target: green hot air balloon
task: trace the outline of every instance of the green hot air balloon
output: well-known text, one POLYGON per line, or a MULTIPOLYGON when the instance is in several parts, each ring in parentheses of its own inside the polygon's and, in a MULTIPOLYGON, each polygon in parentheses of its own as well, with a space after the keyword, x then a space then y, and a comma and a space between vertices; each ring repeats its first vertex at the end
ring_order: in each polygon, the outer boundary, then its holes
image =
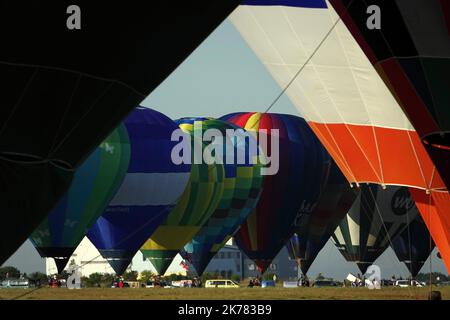
POLYGON ((113 197, 125 176, 130 154, 128 137, 123 126, 120 126, 95 150, 76 172, 70 188, 63 198, 47 217, 31 235, 30 239, 41 256, 54 258, 59 274, 63 271, 69 259, 92 225, 103 212, 106 206, 113 197))
MULTIPOLYGON (((202 164, 192 164, 190 178, 187 186, 181 198, 176 206, 170 213, 165 221, 153 234, 142 247, 141 251, 144 257, 149 259, 159 274, 163 275, 170 265, 174 258, 187 243, 196 235, 218 207, 223 196, 225 188, 225 176, 224 165, 220 164, 207 164, 202 161, 202 164)), ((192 150, 195 150, 195 145, 203 150, 207 145, 200 140, 195 138, 194 131, 194 125, 180 121, 176 121, 182 130, 190 135, 192 150)))
POLYGON ((356 200, 347 215, 338 227, 333 235, 333 239, 337 247, 341 253, 348 262, 356 262, 362 274, 365 274, 369 266, 373 264, 378 257, 391 245, 393 240, 407 228, 408 224, 416 218, 418 211, 407 189, 403 187, 389 186, 384 191, 380 186, 374 185, 362 185, 361 190, 356 200))
MULTIPOLYGON (((262 189, 262 185, 264 180, 262 174, 262 165, 254 160, 257 155, 257 149, 252 151, 252 141, 257 146, 257 141, 251 136, 245 137, 239 133, 246 133, 243 129, 233 124, 221 120, 207 119, 202 122, 203 129, 214 129, 220 131, 225 138, 227 130, 232 130, 237 134, 232 138, 227 138, 226 143, 218 146, 221 151, 224 159, 229 155, 236 161, 224 161, 225 171, 225 190, 218 206, 208 221, 197 234, 184 248, 181 253, 182 257, 193 265, 198 275, 202 274, 211 260, 214 256, 236 232, 240 226, 247 218, 257 205, 262 189), (246 161, 238 161, 238 153, 245 156, 241 158, 246 161), (228 149, 233 151, 228 154, 228 149), (238 128, 240 132, 235 131, 238 128)), ((196 118, 191 119, 182 119, 186 122, 194 122, 196 118)))

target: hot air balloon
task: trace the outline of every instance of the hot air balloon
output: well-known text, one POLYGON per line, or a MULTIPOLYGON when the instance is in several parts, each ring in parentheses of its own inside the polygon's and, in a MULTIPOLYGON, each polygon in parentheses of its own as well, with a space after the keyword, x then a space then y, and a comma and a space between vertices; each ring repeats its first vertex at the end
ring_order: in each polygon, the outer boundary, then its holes
MULTIPOLYGON (((224 161, 225 177, 225 188, 221 199, 217 208, 195 236, 184 248, 181 253, 182 257, 189 261, 194 267, 198 275, 202 274, 213 257, 224 245, 246 219, 256 206, 261 193, 263 180, 262 171, 262 165, 252 159, 258 154, 252 155, 255 150, 251 150, 251 143, 246 139, 254 139, 250 134, 247 138, 242 136, 232 139, 227 136, 226 130, 234 130, 238 134, 238 130, 244 133, 242 129, 232 124, 219 120, 206 119, 201 122, 204 130, 213 129, 218 129, 227 140, 218 142, 218 148, 222 150, 221 154, 222 160, 227 159, 227 147, 230 146, 233 151, 233 161, 224 161), (238 161, 238 154, 244 155, 243 161, 238 161)), ((193 123, 200 119, 194 118, 192 119, 183 119, 183 123, 193 123)), ((255 139, 254 145, 258 144, 255 139)))
POLYGON ((407 188, 401 187, 388 187, 386 191, 376 185, 362 185, 360 193, 352 207, 333 235, 333 239, 337 247, 346 260, 350 262, 356 262, 361 272, 365 274, 369 266, 373 264, 378 257, 385 251, 396 237, 404 231, 408 224, 416 218, 418 211, 410 194, 407 188))
MULTIPOLYGON (((223 164, 217 163, 206 164, 203 160, 199 162, 195 161, 195 153, 191 152, 193 163, 191 167, 191 174, 187 187, 176 206, 169 214, 163 222, 145 243, 142 247, 141 251, 144 257, 151 261, 159 275, 164 275, 174 258, 193 237, 198 233, 218 207, 225 192, 225 169, 223 164)), ((199 118, 197 122, 195 119, 181 119, 176 121, 180 128, 189 135, 191 144, 191 151, 198 147, 203 153, 208 144, 203 142, 203 128, 199 128, 196 132, 195 122, 201 124, 205 118, 199 118), (196 134, 200 134, 198 139, 196 134)))
MULTIPOLYGON (((448 268, 450 268, 450 227, 445 218, 449 216, 450 200, 446 184, 437 170, 426 149, 411 117, 405 115, 400 98, 392 94, 392 84, 382 80, 388 77, 379 66, 375 68, 355 39, 360 39, 348 22, 351 18, 343 16, 343 22, 328 1, 322 0, 276 1, 246 0, 229 17, 240 33, 310 126, 350 182, 358 184, 366 183, 405 186, 423 190, 417 196, 422 203, 442 202, 445 197, 448 204, 430 209, 436 211, 434 227, 428 226, 448 268), (434 199, 436 193, 443 193, 438 200, 434 199), (433 199, 427 200, 427 192, 433 199)), ((409 7, 410 1, 392 1, 388 9, 383 11, 388 17, 399 13, 394 6, 401 2, 403 7, 409 7)), ((412 5, 424 7, 427 16, 437 14, 436 0, 429 5, 416 2, 412 5)), ((436 37, 429 36, 434 24, 422 29, 433 44, 442 36, 442 27, 436 37)), ((403 19, 399 19, 399 30, 383 29, 394 38, 404 30, 403 19)), ((416 108, 417 103, 408 109, 417 110, 419 122, 422 117, 427 124, 429 116, 422 116, 424 108, 416 108)), ((417 100, 417 94, 405 93, 406 99, 417 100)), ((396 86, 403 86, 403 79, 395 79, 396 86)), ((361 1, 353 1, 354 7, 362 7, 361 1)), ((386 56, 388 65, 393 65, 394 60, 386 56)), ((443 48, 448 46, 448 41, 440 42, 443 48)), ((379 36, 379 31, 372 30, 375 38, 379 36)), ((432 83, 439 82, 439 76, 435 76, 432 83)), ((436 142, 436 146, 445 146, 445 143, 436 142)), ((405 91, 413 84, 405 84, 405 91)), ((414 73, 415 68, 411 67, 408 72, 414 73)), ((363 14, 366 23, 368 14, 363 14)), ((391 22, 396 28, 396 19, 391 22)), ((409 64, 406 59, 401 64, 409 64)), ((445 87, 445 79, 440 83, 445 87)), ((383 46, 384 42, 374 44, 383 46)), ((385 45, 380 52, 386 51, 385 45)))
MULTIPOLYGON (((247 130, 260 132, 265 129, 270 138, 274 137, 279 139, 279 169, 276 174, 265 176, 262 193, 255 210, 247 219, 236 234, 235 239, 238 245, 250 259, 254 260, 260 271, 264 273, 272 261, 286 243, 292 234, 295 220, 298 216, 309 215, 317 204, 324 178, 328 172, 329 157, 325 150, 303 119, 291 115, 251 113, 238 113, 225 116, 221 118, 237 125, 247 130)), ((267 156, 269 150, 262 148, 267 156)), ((272 157, 274 150, 270 150, 272 157)))
POLYGON ((411 274, 412 278, 415 278, 430 255, 436 246, 430 237, 430 234, 421 216, 422 215, 417 215, 415 219, 409 223, 406 229, 394 239, 392 247, 398 259, 406 265, 411 274))
POLYGON ((70 257, 87 232, 103 211, 116 192, 125 176, 128 165, 130 154, 128 136, 122 124, 96 149, 77 171, 68 192, 48 216, 30 236, 30 240, 42 257, 54 257, 59 274, 63 271, 70 257))
POLYGON ((2 48, 0 55, 0 82, 2 86, 0 116, 0 208, 4 229, 0 236, 0 265, 4 262, 26 239, 56 204, 69 188, 74 171, 119 124, 126 115, 170 74, 220 23, 238 4, 238 0, 200 1, 184 2, 175 6, 171 3, 151 3, 139 1, 130 1, 125 4, 102 0, 95 1, 71 0, 47 1, 3 0, 1 4, 0 33, 2 48), (81 30, 76 23, 79 17, 81 30))
POLYGON ((450 79, 447 75, 450 71, 450 2, 441 0, 419 1, 408 1, 404 0, 384 1, 376 0, 366 3, 358 1, 340 0, 329 0, 332 4, 368 58, 398 101, 422 139, 428 152, 448 186, 450 186, 450 169, 448 165, 450 158, 450 111, 448 107, 450 100, 450 79), (380 29, 367 29, 367 21, 371 15, 367 13, 369 5, 378 7, 382 16, 380 29))
POLYGON ((335 163, 331 161, 330 172, 323 188, 317 205, 309 216, 298 219, 296 226, 294 230, 295 234, 288 242, 286 246, 292 259, 297 261, 299 267, 305 276, 319 253, 328 241, 336 229, 348 212, 356 199, 359 189, 351 187, 335 163))
POLYGON ((173 121, 161 113, 145 108, 138 108, 123 122, 129 143, 129 154, 125 177, 118 190, 100 218, 95 223, 88 233, 88 237, 99 251, 103 258, 107 259, 114 270, 120 275, 125 271, 136 253, 142 245, 164 220, 177 203, 185 188, 189 179, 190 165, 186 164, 177 165, 172 162, 171 153, 176 144, 171 140, 172 132, 178 128, 173 121))
MULTIPOLYGON (((450 2, 437 0, 423 1, 406 1, 402 0, 386 1, 373 0, 369 4, 378 7, 382 15, 382 29, 367 30, 366 23, 369 16, 367 12, 369 3, 344 0, 330 0, 332 4, 386 85, 395 97, 422 139, 423 144, 438 170, 439 174, 445 181, 447 189, 450 185, 450 168, 448 164, 450 160, 450 112, 448 107, 450 99, 450 78, 447 76, 450 70, 450 2)), ((447 192, 443 194, 429 193, 412 190, 415 199, 419 202, 418 206, 435 242, 441 252, 448 270, 450 268, 450 224, 447 217, 450 216, 450 196, 447 192), (429 220, 430 210, 434 212, 433 218, 429 220)))

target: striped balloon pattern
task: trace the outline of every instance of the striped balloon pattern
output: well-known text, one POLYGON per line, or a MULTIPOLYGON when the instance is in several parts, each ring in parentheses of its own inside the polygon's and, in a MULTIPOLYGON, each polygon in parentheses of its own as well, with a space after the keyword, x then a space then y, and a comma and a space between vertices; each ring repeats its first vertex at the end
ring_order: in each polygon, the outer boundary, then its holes
MULTIPOLYGON (((266 176, 263 183, 263 191, 256 207, 236 234, 235 238, 238 245, 250 259, 254 260, 262 274, 270 266, 271 262, 285 245, 293 233, 295 222, 299 216, 308 216, 316 205, 319 198, 327 163, 329 163, 329 156, 305 121, 301 118, 292 115, 251 113, 235 113, 220 118, 250 131, 268 130, 269 140, 272 134, 278 135, 279 141, 279 169, 277 174, 266 176), (279 130, 277 134, 272 129, 279 130)), ((268 150, 262 148, 266 155, 268 150)))
POLYGON ((360 193, 347 215, 334 233, 333 239, 337 247, 346 260, 350 262, 356 262, 361 272, 364 274, 369 266, 373 264, 380 255, 391 245, 393 240, 407 228, 408 224, 416 218, 418 211, 411 196, 405 187, 388 186, 386 191, 382 187, 375 185, 362 185, 360 193))
POLYGON ((88 237, 113 268, 117 274, 123 274, 137 251, 167 217, 178 201, 186 187, 190 174, 190 164, 175 165, 171 160, 171 152, 176 143, 171 140, 172 133, 178 128, 174 122, 164 115, 151 109, 138 107, 123 122, 124 131, 128 137, 129 159, 126 168, 126 174, 117 192, 103 213, 88 233, 88 237))
MULTIPOLYGON (((257 140, 250 134, 247 139, 238 138, 228 140, 224 143, 217 146, 224 164, 225 172, 225 185, 223 193, 218 206, 207 222, 196 235, 184 248, 181 253, 183 257, 193 265, 198 275, 202 274, 213 257, 225 244, 247 218, 257 205, 262 189, 263 178, 261 169, 262 165, 258 162, 256 158, 258 150, 252 150, 250 141, 248 139, 254 139, 254 146, 257 146, 257 140), (233 148, 233 161, 225 161, 227 157, 227 147, 233 148), (246 155, 244 161, 238 161, 238 154, 246 155)), ((200 121, 203 131, 210 129, 215 129, 221 132, 222 136, 226 138, 227 130, 240 130, 240 132, 245 133, 243 130, 235 125, 219 120, 208 119, 200 120, 196 118, 182 120, 184 125, 194 124, 195 121, 200 121)))
MULTIPOLYGON (((216 163, 212 164, 206 164, 203 160, 199 165, 192 161, 190 178, 187 186, 179 202, 163 222, 145 243, 141 249, 143 256, 151 261, 157 272, 161 275, 165 273, 175 257, 180 251, 201 229, 209 219, 218 207, 225 191, 225 169, 223 164, 216 163)), ((197 147, 203 151, 207 145, 200 139, 195 138, 194 126, 191 120, 182 120, 175 121, 183 131, 188 134, 192 151, 197 147)), ((194 152, 192 152, 192 160, 194 160, 194 152)))
POLYGON ((122 125, 114 131, 89 157, 76 172, 70 188, 63 198, 33 233, 29 238, 41 256, 54 258, 59 274, 63 271, 70 257, 93 224, 102 213, 109 202, 117 191, 125 175, 129 160, 129 146, 128 137, 122 125))

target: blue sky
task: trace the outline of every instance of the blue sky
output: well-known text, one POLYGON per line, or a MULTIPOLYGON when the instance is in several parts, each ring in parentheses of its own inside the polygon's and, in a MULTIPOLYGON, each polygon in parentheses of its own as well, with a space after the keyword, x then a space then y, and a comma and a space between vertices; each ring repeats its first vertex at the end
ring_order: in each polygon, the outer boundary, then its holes
MULTIPOLYGON (((264 111, 280 93, 280 88, 239 35, 230 22, 225 21, 185 62, 141 104, 159 111, 174 119, 191 116, 202 116, 219 117, 226 114, 239 111, 264 111)), ((315 276, 320 273, 339 279, 344 278, 349 272, 358 273, 356 266, 351 263, 347 263, 330 241, 318 256, 310 271, 310 275, 315 276)), ((45 267, 43 261, 28 241, 5 265, 15 265, 25 272, 44 271, 45 267)), ((399 262, 392 250, 388 249, 376 262, 381 268, 383 277, 389 277, 393 274, 407 276, 407 268, 399 262)), ((287 97, 283 96, 270 112, 299 115, 297 111, 287 97)), ((433 253, 433 271, 446 272, 441 260, 436 258, 436 253, 433 253)), ((429 263, 426 268, 429 272, 429 263)))

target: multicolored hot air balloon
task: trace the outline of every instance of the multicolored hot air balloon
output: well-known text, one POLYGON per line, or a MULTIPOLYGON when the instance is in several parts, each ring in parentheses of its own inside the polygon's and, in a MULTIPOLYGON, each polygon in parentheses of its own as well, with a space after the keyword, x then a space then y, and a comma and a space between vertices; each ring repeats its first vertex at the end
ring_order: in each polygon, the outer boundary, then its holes
POLYGON ((23 243, 68 190, 74 172, 95 149, 119 124, 131 110, 158 86, 225 18, 239 4, 239 0, 220 0, 212 2, 207 0, 187 1, 174 5, 168 2, 152 3, 140 1, 114 2, 103 0, 92 1, 72 0, 47 1, 1 0, 0 36, 2 43, 0 54, 0 82, 2 87, 0 117, 0 211, 4 228, 0 235, 0 266, 23 243), (74 16, 80 17, 81 29, 71 30, 74 16), (161 18, 172 23, 161 24, 161 18))
POLYGON ((288 242, 286 246, 290 255, 291 259, 295 260, 305 276, 319 253, 328 241, 338 226, 351 208, 359 192, 359 188, 352 188, 335 163, 331 159, 330 171, 325 184, 323 188, 317 205, 309 216, 300 217, 297 222, 294 230, 295 234, 288 242))
POLYGON ((337 14, 326 0, 271 1, 247 0, 229 17, 242 36, 253 50, 282 89, 286 88, 286 93, 301 114, 309 124, 347 178, 352 183, 376 183, 386 185, 401 185, 415 187, 422 189, 446 189, 439 176, 433 175, 434 167, 416 132, 398 103, 337 14))
POLYGON ((292 234, 295 220, 297 216, 310 214, 317 205, 324 179, 328 173, 329 157, 324 148, 303 119, 292 115, 251 113, 239 113, 227 115, 221 118, 237 125, 248 131, 260 132, 266 129, 270 142, 274 138, 279 140, 279 150, 270 150, 273 143, 266 149, 262 148, 265 155, 279 153, 279 169, 276 174, 265 176, 262 193, 255 210, 247 219, 236 234, 235 239, 238 245, 250 259, 254 260, 262 274, 286 243, 292 234))
POLYGON ((102 215, 95 223, 87 235, 90 240, 119 275, 123 273, 140 247, 159 226, 174 207, 185 189, 189 178, 190 164, 175 165, 172 161, 171 154, 176 143, 171 140, 172 133, 178 128, 173 121, 161 113, 145 108, 137 108, 123 123, 129 147, 128 162, 124 163, 126 175, 117 192, 102 215))
POLYGON ((91 155, 76 172, 69 191, 29 238, 42 257, 54 257, 59 274, 63 271, 70 257, 93 224, 102 213, 109 202, 115 194, 125 176, 129 160, 130 151, 128 137, 124 127, 120 126, 91 155))
POLYGON ((388 187, 386 191, 376 185, 362 185, 360 193, 352 207, 333 235, 333 239, 337 247, 346 260, 350 262, 356 262, 361 272, 364 274, 369 266, 373 264, 378 257, 390 246, 395 238, 404 231, 408 224, 416 218, 418 211, 410 194, 407 188, 401 187, 388 187))
MULTIPOLYGON (((181 253, 182 257, 193 265, 198 275, 202 274, 213 257, 225 244, 247 218, 256 206, 260 196, 264 179, 262 175, 262 165, 255 160, 258 150, 251 150, 252 143, 248 139, 254 140, 253 146, 257 146, 257 142, 252 135, 246 135, 243 130, 235 125, 219 120, 206 119, 200 122, 204 130, 213 129, 219 130, 226 140, 216 141, 218 149, 222 149, 221 155, 225 171, 225 188, 217 208, 193 239, 185 246, 181 253), (233 152, 232 161, 226 161, 228 154, 228 147, 233 152), (232 130, 236 134, 234 138, 227 136, 227 130, 232 130), (242 159, 237 159, 240 154, 242 159)), ((194 123, 198 118, 182 119, 183 123, 194 123)))
MULTIPOLYGON (((439 111, 446 100, 445 72, 436 75, 436 70, 445 70, 445 64, 437 60, 436 52, 446 53, 449 41, 439 41, 448 38, 444 33, 444 16, 448 17, 448 6, 437 1, 416 1, 410 6, 410 1, 393 0, 391 4, 381 2, 387 9, 383 10, 382 16, 386 15, 387 25, 394 27, 368 31, 374 39, 382 39, 363 51, 358 43, 362 38, 355 33, 359 29, 351 24, 353 19, 361 22, 362 17, 369 17, 368 13, 360 12, 352 17, 352 12, 342 8, 338 10, 344 21, 340 19, 333 7, 325 0, 272 1, 246 0, 230 16, 231 21, 316 134, 349 181, 356 184, 371 183, 412 187, 423 191, 411 191, 419 206, 426 222, 427 211, 434 210, 433 224, 428 226, 448 268, 450 268, 450 227, 446 218, 450 215, 450 197, 445 183, 439 173, 446 173, 439 161, 446 164, 445 150, 445 141, 430 141, 428 145, 435 144, 440 153, 439 160, 430 152, 438 167, 438 172, 422 142, 420 128, 415 125, 422 120, 432 129, 429 110, 439 111), (426 39, 431 57, 425 61, 426 69, 420 69, 421 55, 428 50, 418 49, 419 54, 414 54, 414 46, 404 48, 398 44, 393 47, 400 53, 413 53, 412 59, 397 59, 400 54, 391 55, 385 42, 397 38, 401 33, 408 42, 413 37, 413 45, 426 39), (380 53, 387 53, 385 65, 392 69, 388 72, 379 65, 374 66, 365 51, 375 49, 380 53), (410 18, 422 14, 426 17, 437 17, 434 23, 423 22, 418 25, 428 24, 423 28, 409 22, 410 18), (430 94, 436 94, 439 98, 430 109, 424 107, 423 101, 430 101, 430 94), (417 113, 412 116, 407 117, 404 112, 405 107, 417 113), (424 75, 433 77, 429 84, 423 84, 424 75), (379 37, 384 33, 391 34, 385 39, 379 37), (403 80, 414 77, 410 84, 403 80), (436 35, 431 35, 430 30, 436 30, 436 35), (418 92, 411 92, 412 87, 417 88, 418 92), (427 203, 434 203, 429 210, 427 203), (411 10, 407 8, 421 8, 421 10, 411 10)), ((356 9, 369 4, 361 1, 337 1, 331 1, 337 7, 340 2, 352 4, 356 9)), ((439 113, 433 112, 439 120, 439 113)))
POLYGON ((380 75, 407 115, 420 136, 423 140, 426 148, 448 186, 450 188, 450 168, 447 164, 450 160, 450 92, 450 79, 448 75, 450 71, 450 3, 445 0, 418 0, 414 1, 400 0, 387 1, 379 0, 367 2, 344 0, 329 0, 332 4, 367 57, 380 75), (369 5, 378 7, 382 16, 380 29, 367 29, 367 21, 371 15, 367 13, 369 5))
MULTIPOLYGON (((201 157, 208 144, 203 142, 203 128, 195 129, 195 119, 182 119, 176 121, 180 128, 189 135, 191 150, 191 158, 192 162, 190 178, 187 187, 176 206, 162 223, 141 248, 142 255, 151 261, 159 275, 163 275, 170 265, 175 257, 183 248, 197 234, 218 208, 223 197, 230 196, 223 193, 231 191, 225 189, 225 169, 223 164, 218 163, 206 164, 203 158, 197 163, 195 153, 196 148, 201 151, 201 157)), ((203 123, 204 118, 199 118, 197 123, 203 123)))
POLYGON ((392 248, 400 261, 406 265, 411 274, 412 278, 415 278, 430 255, 434 249, 435 245, 431 238, 430 234, 425 223, 420 215, 417 215, 415 219, 409 223, 405 230, 393 240, 392 248))
MULTIPOLYGON (((450 100, 450 79, 448 75, 450 71, 450 2, 445 0, 413 1, 400 0, 386 1, 374 0, 369 3, 345 0, 330 0, 348 29, 402 108, 415 128, 439 173, 425 176, 438 181, 440 175, 448 187, 450 187, 450 112, 449 104, 450 100), (368 30, 366 22, 369 16, 367 12, 368 5, 377 5, 382 16, 381 29, 368 30)), ((450 269, 450 197, 447 191, 442 194, 412 190, 422 215, 440 251, 448 269, 450 269), (434 212, 430 219, 430 211, 434 212)))

